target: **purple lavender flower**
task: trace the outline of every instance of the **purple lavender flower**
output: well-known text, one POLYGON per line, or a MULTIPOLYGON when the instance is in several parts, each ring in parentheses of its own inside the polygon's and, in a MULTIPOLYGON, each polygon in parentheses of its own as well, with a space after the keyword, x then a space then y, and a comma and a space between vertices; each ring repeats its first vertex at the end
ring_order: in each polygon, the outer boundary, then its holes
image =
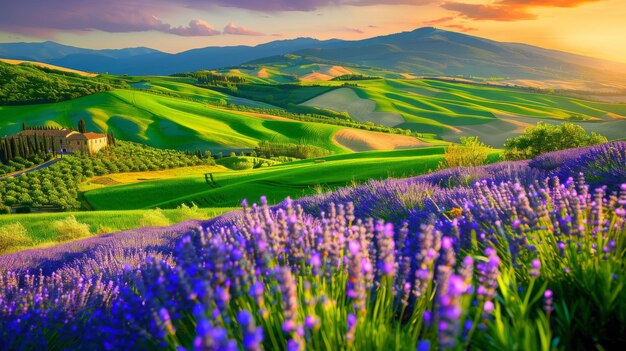
POLYGON ((242 329, 242 335, 243 345, 246 350, 251 351, 258 351, 262 350, 263 332, 263 327, 256 327, 252 315, 247 310, 241 310, 237 315, 237 320, 242 329))
POLYGON ((534 277, 538 277, 540 275, 541 261, 538 259, 533 259, 531 263, 531 269, 530 276, 534 277))

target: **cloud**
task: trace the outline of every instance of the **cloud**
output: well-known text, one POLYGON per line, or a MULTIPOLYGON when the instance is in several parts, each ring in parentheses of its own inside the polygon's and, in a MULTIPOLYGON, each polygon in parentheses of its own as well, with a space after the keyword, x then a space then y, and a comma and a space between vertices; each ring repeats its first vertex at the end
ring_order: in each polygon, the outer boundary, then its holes
POLYGON ((216 30, 208 23, 202 20, 198 19, 193 19, 186 28, 181 26, 169 28, 166 33, 169 33, 181 36, 212 36, 221 34, 220 31, 216 30))
POLYGON ((211 3, 225 7, 233 7, 264 12, 305 11, 313 11, 324 7, 345 5, 352 6, 394 5, 422 5, 435 2, 438 0, 266 0, 264 1, 254 0, 191 0, 192 2, 203 3, 211 3))
POLYGON ((478 30, 477 28, 472 27, 468 27, 462 24, 446 24, 448 25, 444 25, 443 27, 465 33, 478 30))
MULTIPOLYGON (((186 13, 213 10, 217 7, 239 8, 259 12, 266 15, 275 12, 302 11, 315 11, 330 7, 343 6, 406 5, 419 5, 436 2, 440 0, 262 0, 99 0, 0 0, 0 32, 35 36, 43 38, 53 38, 58 32, 70 32, 77 33, 97 30, 112 33, 156 31, 182 36, 205 36, 216 35, 217 31, 210 25, 198 19, 194 19, 186 26, 175 26, 161 19, 170 16, 180 17, 186 13)), ((253 35, 258 32, 233 29, 233 31, 247 35, 253 35)))
POLYGON ((444 17, 442 18, 434 19, 432 20, 424 21, 423 24, 428 25, 432 25, 444 23, 448 22, 454 19, 456 17, 444 17))
POLYGON ((512 5, 542 7, 550 7, 571 8, 579 6, 588 3, 598 2, 604 0, 502 0, 498 3, 505 5, 512 5))
POLYGON ((255 31, 245 27, 238 26, 231 22, 225 26, 223 31, 224 33, 225 34, 240 35, 249 36, 264 36, 265 34, 255 31))
POLYGON ((346 32, 357 33, 357 34, 361 34, 366 33, 361 29, 357 28, 343 27, 342 30, 346 32))
POLYGON ((507 21, 528 20, 537 18, 537 15, 527 12, 525 8, 520 8, 513 6, 493 5, 471 4, 455 2, 446 2, 440 6, 448 10, 458 12, 463 17, 475 20, 484 20, 507 21))
POLYGON ((463 17, 475 20, 512 21, 536 19, 538 15, 530 11, 534 8, 542 7, 573 8, 588 3, 602 1, 604 0, 500 0, 489 4, 479 4, 459 2, 445 2, 440 6, 445 9, 459 13, 463 17))
MULTIPOLYGON (((79 33, 97 30, 105 32, 116 33, 155 31, 182 36, 207 36, 219 34, 210 24, 198 19, 192 19, 188 26, 181 26, 175 27, 161 20, 157 15, 175 12, 178 8, 172 8, 168 2, 157 3, 146 0, 125 1, 119 0, 104 1, 98 0, 66 0, 62 2, 42 0, 19 0, 8 5, 0 4, 1 8, 9 8, 10 10, 0 12, 0 31, 30 35, 45 38, 53 38, 57 32, 72 32, 79 33)), ((9 0, 0 0, 4 2, 9 0)))

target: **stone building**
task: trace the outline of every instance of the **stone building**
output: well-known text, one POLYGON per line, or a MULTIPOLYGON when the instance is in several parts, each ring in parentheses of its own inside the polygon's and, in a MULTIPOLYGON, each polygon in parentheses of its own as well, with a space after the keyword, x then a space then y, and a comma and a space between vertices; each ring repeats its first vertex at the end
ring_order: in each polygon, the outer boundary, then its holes
POLYGON ((105 134, 93 133, 92 132, 82 133, 66 129, 40 130, 30 129, 19 132, 21 135, 28 136, 32 136, 36 135, 41 137, 52 138, 58 153, 83 153, 92 155, 98 152, 102 149, 108 146, 108 139, 105 134))
POLYGON ((69 152, 74 153, 80 153, 92 155, 98 152, 103 148, 107 147, 107 136, 103 134, 88 132, 86 133, 73 133, 67 136, 67 140, 69 152))

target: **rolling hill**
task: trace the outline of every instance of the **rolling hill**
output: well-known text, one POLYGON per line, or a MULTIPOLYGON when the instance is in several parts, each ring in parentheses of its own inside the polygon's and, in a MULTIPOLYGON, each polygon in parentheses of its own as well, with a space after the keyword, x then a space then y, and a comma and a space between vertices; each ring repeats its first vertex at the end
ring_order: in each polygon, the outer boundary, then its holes
POLYGON ((85 192, 85 198, 95 210, 104 210, 113 208, 122 210, 156 208, 174 208, 182 203, 193 202, 202 207, 233 207, 239 205, 243 198, 256 198, 267 194, 269 203, 276 203, 288 196, 295 198, 318 191, 345 185, 351 182, 361 182, 373 179, 385 179, 391 177, 404 177, 421 174, 436 169, 443 158, 444 147, 429 147, 427 148, 392 151, 375 151, 336 155, 313 160, 302 160, 281 165, 244 171, 232 171, 214 172, 214 178, 219 186, 215 188, 207 186, 203 175, 194 175, 165 179, 129 183, 103 187, 85 192), (129 201, 122 203, 116 200, 121 196, 129 201), (321 185, 324 189, 314 188, 321 185))
POLYGON ((475 76, 487 78, 494 77, 516 79, 547 80, 577 80, 626 83, 626 65, 598 59, 516 43, 504 43, 468 35, 429 27, 411 31, 355 41, 333 40, 321 41, 309 38, 276 41, 255 46, 208 47, 172 54, 144 48, 113 50, 91 50, 69 47, 49 42, 0 44, 0 57, 38 61, 86 71, 138 75, 161 75, 179 72, 232 67, 270 57, 293 54, 313 60, 329 61, 350 71, 352 67, 366 67, 388 70, 400 73, 419 75, 475 76))

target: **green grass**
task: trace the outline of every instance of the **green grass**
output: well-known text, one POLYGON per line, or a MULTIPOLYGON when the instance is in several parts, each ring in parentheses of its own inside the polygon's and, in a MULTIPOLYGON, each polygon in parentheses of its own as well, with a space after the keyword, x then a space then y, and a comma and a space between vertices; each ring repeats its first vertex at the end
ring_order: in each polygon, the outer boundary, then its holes
MULTIPOLYGON (((101 226, 112 229, 110 232, 120 231, 132 229, 140 227, 140 220, 147 210, 133 210, 129 211, 103 211, 48 213, 0 215, 0 226, 18 222, 22 224, 27 230, 29 235, 33 238, 35 245, 40 245, 56 241, 56 233, 50 228, 54 221, 65 219, 74 215, 78 222, 89 224, 91 233, 96 234, 101 226)), ((205 220, 219 215, 225 212, 232 210, 234 208, 201 208, 196 215, 190 215, 182 210, 178 209, 171 209, 163 210, 164 214, 172 224, 191 219, 205 220)))
POLYGON ((0 133, 5 134, 15 133, 21 129, 21 124, 24 120, 30 125, 48 124, 68 126, 75 126, 80 118, 85 118, 88 130, 98 130, 114 133, 118 139, 140 142, 156 147, 189 150, 202 149, 225 150, 229 149, 252 148, 261 140, 291 143, 307 143, 336 152, 348 151, 332 142, 333 134, 342 127, 313 123, 264 119, 246 113, 219 108, 196 102, 138 91, 124 90, 115 90, 60 103, 10 107, 0 107, 0 133))
POLYGON ((273 106, 262 102, 236 97, 209 89, 200 87, 194 85, 194 80, 190 78, 168 77, 132 77, 133 81, 137 80, 141 85, 136 86, 145 89, 151 89, 163 93, 177 95, 187 99, 206 102, 211 104, 226 103, 257 108, 276 108, 273 106))
POLYGON ((443 147, 428 148, 394 151, 375 151, 331 156, 310 160, 304 160, 266 168, 238 171, 214 172, 214 178, 219 187, 214 188, 206 184, 204 177, 199 175, 101 188, 83 193, 86 199, 96 210, 124 209, 173 208, 184 202, 192 201, 202 207, 237 207, 243 198, 256 199, 265 194, 271 203, 276 203, 288 196, 296 198, 305 195, 356 182, 393 177, 404 177, 425 173, 436 168, 442 159, 443 147))
MULTIPOLYGON (((460 131, 461 135, 477 135, 485 139, 491 139, 494 135, 501 134, 489 144, 500 147, 505 138, 519 134, 518 126, 508 121, 512 119, 525 124, 534 124, 540 120, 557 122, 566 121, 581 125, 587 130, 601 133, 612 139, 623 137, 623 131, 626 126, 626 120, 613 120, 608 114, 626 116, 626 104, 595 102, 564 96, 533 93, 521 89, 423 79, 379 79, 353 82, 359 87, 350 87, 360 99, 366 99, 376 102, 375 111, 399 114, 406 120, 397 126, 421 132, 458 137, 455 133, 460 131), (571 120, 572 117, 585 119, 585 121, 571 120)), ((353 101, 344 101, 350 94, 341 94, 336 102, 337 112, 347 112, 343 108, 353 101)), ((383 123, 386 116, 382 114, 371 114, 369 120, 375 123, 383 123)), ((337 86, 344 82, 315 82, 322 85, 337 86)), ((333 90, 326 95, 339 94, 340 90, 333 90)), ((334 97, 330 96, 325 101, 332 102, 334 97)), ((332 109, 332 105, 323 107, 332 109)))

